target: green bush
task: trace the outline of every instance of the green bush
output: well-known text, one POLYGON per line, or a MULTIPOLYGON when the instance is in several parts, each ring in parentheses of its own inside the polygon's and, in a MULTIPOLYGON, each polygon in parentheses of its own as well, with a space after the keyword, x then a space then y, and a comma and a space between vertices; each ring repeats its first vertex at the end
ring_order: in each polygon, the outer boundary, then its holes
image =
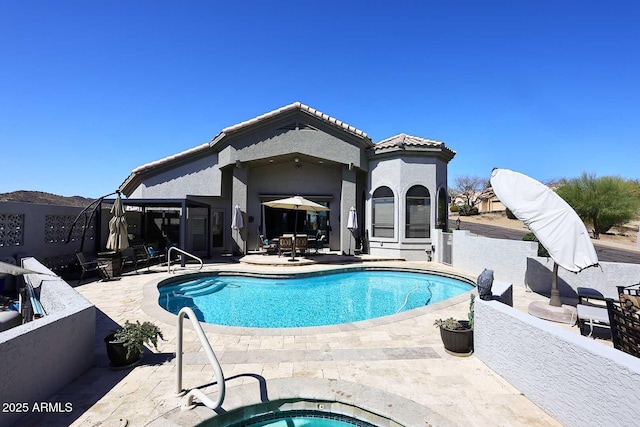
POLYGON ((530 232, 526 234, 525 234, 522 239, 524 241, 529 241, 538 242, 538 254, 536 254, 540 257, 548 257, 550 256, 546 248, 541 244, 537 238, 534 233, 530 232))
POLYGON ((459 209, 459 214, 463 216, 479 215, 479 211, 477 206, 471 206, 464 204, 466 205, 462 205, 459 209))
POLYGON ((458 212, 459 210, 459 206, 455 204, 451 204, 450 207, 450 212, 458 212))
POLYGON ((505 209, 506 217, 509 219, 517 219, 517 218, 509 208, 507 208, 505 209))

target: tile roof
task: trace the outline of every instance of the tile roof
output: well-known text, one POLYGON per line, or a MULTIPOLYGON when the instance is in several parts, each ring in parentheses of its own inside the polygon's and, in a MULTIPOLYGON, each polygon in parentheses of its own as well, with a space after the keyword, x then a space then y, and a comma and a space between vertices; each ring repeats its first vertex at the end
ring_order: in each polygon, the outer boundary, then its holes
POLYGON ((364 138, 368 138, 366 133, 337 119, 299 102, 295 102, 285 106, 261 115, 254 118, 223 129, 222 133, 227 134, 239 130, 244 127, 252 125, 271 118, 285 112, 295 110, 297 109, 317 117, 329 123, 336 125, 357 136, 364 138))
POLYGON ((376 143, 374 147, 374 151, 390 148, 405 148, 406 146, 425 147, 436 147, 447 148, 443 142, 414 136, 402 133, 376 143))
POLYGON ((155 167, 189 155, 202 151, 206 150, 210 147, 208 142, 192 148, 191 148, 170 156, 142 165, 134 169, 131 173, 138 173, 155 167))

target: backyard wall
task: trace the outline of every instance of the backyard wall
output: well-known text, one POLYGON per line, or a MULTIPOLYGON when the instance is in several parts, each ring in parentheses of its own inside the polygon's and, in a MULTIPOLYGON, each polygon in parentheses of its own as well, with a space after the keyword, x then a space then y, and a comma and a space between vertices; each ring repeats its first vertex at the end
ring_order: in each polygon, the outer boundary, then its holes
MULTIPOLYGON (((494 280, 510 282, 517 286, 526 286, 536 293, 550 295, 552 279, 553 261, 549 258, 537 256, 537 242, 497 239, 470 235, 468 230, 454 230, 453 239, 452 267, 478 275, 486 268, 494 270, 494 280)), ((579 273, 571 273, 562 268, 558 269, 558 286, 563 303, 575 305, 577 301, 577 287, 586 287, 598 290, 606 297, 615 297, 618 286, 626 286, 637 283, 640 278, 640 264, 601 262, 599 266, 586 269, 579 273)), ((442 250, 435 254, 441 257, 442 250)), ((436 240, 439 245, 443 244, 440 240, 436 240)))
MULTIPOLYGON (((76 262, 75 252, 79 250, 82 237, 82 229, 81 224, 74 228, 70 243, 64 244, 71 225, 82 209, 78 207, 47 205, 19 202, 0 202, 0 228, 3 232, 0 238, 0 259, 8 257, 13 258, 18 265, 21 258, 29 256, 35 257, 57 273, 63 273, 59 269, 69 264, 76 262)), ((84 247, 84 251, 91 252, 95 250, 95 237, 98 233, 94 226, 87 229, 84 247)))
MULTIPOLYGON (((627 286, 638 283, 640 279, 640 264, 619 263, 611 262, 601 262, 599 266, 586 269, 579 273, 571 273, 559 267, 558 272, 558 287, 563 301, 571 302, 572 298, 577 299, 576 287, 586 287, 598 290, 606 297, 617 298, 617 286, 627 286)), ((552 276, 553 262, 550 258, 532 257, 527 260, 527 269, 525 282, 530 289, 537 293, 549 295, 552 276)))
MULTIPOLYGON (((48 397, 68 384, 94 365, 95 307, 61 279, 55 276, 35 275, 32 279, 32 285, 40 287, 40 301, 47 314, 43 317, 0 333, 0 375, 2 382, 0 389, 0 402, 6 403, 26 402, 31 409, 35 402, 43 402, 48 397)), ((26 414, 13 411, 9 412, 0 411, 0 425, 7 426, 16 423, 18 419, 26 414)), ((23 266, 38 271, 50 271, 33 258, 25 258, 23 266)), ((63 408, 66 402, 62 402, 63 408)))
POLYGON ((523 282, 527 269, 527 259, 537 255, 538 243, 532 242, 500 239, 472 236, 468 230, 453 230, 452 264, 454 268, 463 270, 478 276, 486 268, 494 271, 494 280, 504 281, 523 286, 523 282))
POLYGON ((553 324, 494 301, 487 302, 476 298, 474 338, 475 356, 524 394, 529 399, 565 426, 638 426, 637 406, 634 402, 640 394, 640 359, 634 357, 594 340, 563 329, 553 324))

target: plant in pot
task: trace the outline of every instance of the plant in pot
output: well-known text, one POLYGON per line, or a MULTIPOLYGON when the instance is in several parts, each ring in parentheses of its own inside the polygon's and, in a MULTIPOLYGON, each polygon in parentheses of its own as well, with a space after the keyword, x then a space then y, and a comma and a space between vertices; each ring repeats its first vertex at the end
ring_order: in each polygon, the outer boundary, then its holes
POLYGON ((451 354, 458 356, 469 356, 473 351, 473 334, 474 312, 475 295, 473 293, 470 297, 468 316, 468 320, 457 320, 451 317, 446 319, 437 319, 433 325, 439 327, 442 340, 446 351, 451 354))
POLYGON ((104 338, 109 359, 112 367, 117 368, 128 367, 137 365, 141 361, 144 348, 144 344, 152 344, 157 351, 158 339, 164 340, 162 332, 156 325, 148 321, 141 323, 137 321, 134 323, 126 321, 124 326, 115 330, 104 338))

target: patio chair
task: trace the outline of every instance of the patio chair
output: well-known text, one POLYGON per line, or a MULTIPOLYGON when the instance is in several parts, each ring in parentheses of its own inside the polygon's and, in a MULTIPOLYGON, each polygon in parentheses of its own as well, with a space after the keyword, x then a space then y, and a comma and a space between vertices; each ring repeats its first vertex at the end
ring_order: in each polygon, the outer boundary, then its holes
POLYGON ((165 259, 166 261, 166 254, 163 253, 159 251, 156 251, 153 246, 147 246, 146 248, 149 258, 150 263, 156 262, 160 264, 164 262, 165 259))
POLYGON ((293 237, 291 236, 283 236, 279 238, 278 253, 278 255, 281 256, 285 253, 290 253, 292 252, 293 244, 293 237))
POLYGON ((264 235, 260 235, 259 237, 259 241, 258 246, 261 251, 263 251, 268 254, 275 254, 278 250, 278 246, 274 243, 270 243, 266 238, 265 240, 264 235))
POLYGON ((607 299, 607 307, 611 328, 612 341, 615 348, 639 358, 640 356, 640 285, 635 285, 628 287, 619 287, 619 303, 611 299, 607 299))
POLYGON ((304 254, 308 248, 308 239, 307 235, 302 235, 300 236, 296 236, 295 239, 295 248, 297 252, 301 255, 305 255, 304 254))
POLYGON ((99 264, 96 258, 91 255, 81 252, 77 252, 76 255, 80 266, 82 270, 78 285, 81 283, 85 275, 89 273, 97 273, 100 279, 105 279, 109 280, 110 277, 107 271, 103 266, 99 264))
POLYGON ((136 245, 131 247, 133 251, 133 263, 136 273, 138 273, 138 269, 146 266, 149 272, 149 266, 150 258, 148 253, 144 245, 136 245))

